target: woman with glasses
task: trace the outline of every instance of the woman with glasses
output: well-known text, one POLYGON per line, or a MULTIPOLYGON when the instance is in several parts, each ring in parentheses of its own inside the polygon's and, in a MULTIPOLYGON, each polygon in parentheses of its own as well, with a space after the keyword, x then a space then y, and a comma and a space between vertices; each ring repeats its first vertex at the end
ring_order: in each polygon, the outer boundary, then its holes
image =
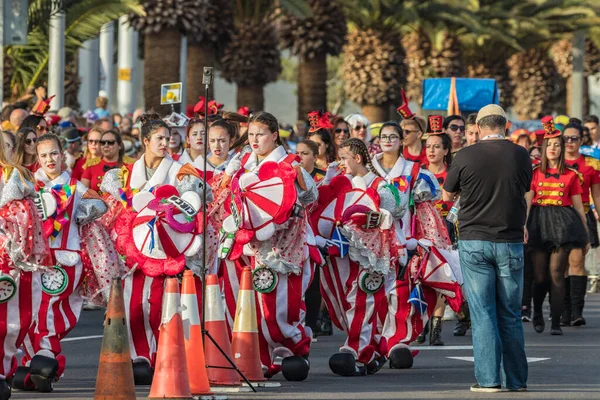
POLYGON ((445 133, 449 135, 452 141, 452 153, 455 153, 462 148, 464 140, 465 131, 466 129, 465 125, 465 121, 463 117, 459 115, 450 115, 445 118, 443 124, 443 128, 445 131, 445 133))
MULTIPOLYGON (((444 222, 435 210, 434 203, 441 195, 441 190, 436 178, 430 171, 422 168, 419 163, 406 160, 402 156, 402 128, 395 122, 390 121, 383 124, 380 133, 382 152, 373 157, 372 163, 376 171, 390 184, 397 188, 401 199, 409 204, 409 209, 400 220, 393 221, 398 240, 407 247, 400 258, 400 264, 405 266, 409 262, 408 253, 416 250, 419 242, 423 248, 433 249, 444 258, 449 259, 454 255, 450 253, 451 245, 444 222)), ((412 355, 407 346, 420 334, 433 312, 436 302, 436 292, 426 285, 422 285, 427 305, 427 312, 422 314, 408 301, 415 284, 407 267, 397 281, 395 287, 388 296, 389 303, 387 321, 383 333, 388 342, 390 364, 391 368, 410 368, 412 364, 412 355)), ((432 116, 430 124, 437 127, 434 132, 441 132, 441 116, 432 116)), ((411 265, 416 261, 411 261, 411 265)))
MULTIPOLYGON (((582 200, 582 190, 578 173, 565 165, 565 141, 560 131, 555 128, 552 116, 542 118, 545 132, 540 166, 534 168, 530 191, 526 194, 527 208, 527 221, 525 233, 525 240, 530 248, 534 275, 533 304, 534 302, 532 323, 536 332, 542 333, 545 328, 542 306, 550 285, 550 300, 552 320, 551 335, 563 335, 560 320, 564 308, 565 290, 565 274, 569 266, 569 256, 572 251, 579 249, 584 257, 589 249, 589 239, 586 227, 587 223, 582 200)), ((575 136, 571 130, 568 137, 575 136)))
POLYGON ((4 152, 5 156, 8 161, 12 162, 14 153, 16 148, 16 138, 14 134, 12 132, 8 131, 3 131, 2 134, 3 134, 4 146, 4 152))
POLYGON ((123 166, 130 167, 136 160, 124 155, 124 146, 120 134, 115 130, 109 130, 102 133, 97 145, 101 151, 100 156, 88 159, 83 172, 81 181, 85 186, 100 193, 100 188, 104 175, 112 169, 119 168, 123 166))
POLYGON ((421 117, 414 117, 412 118, 403 120, 400 125, 403 130, 403 156, 406 160, 418 163, 420 165, 427 165, 428 161, 425 149, 423 145, 422 138, 426 128, 426 123, 421 117))
POLYGON ((364 115, 358 114, 350 114, 344 119, 350 127, 350 138, 357 138, 363 141, 368 148, 370 156, 372 156, 381 152, 381 149, 378 145, 371 143, 372 137, 369 127, 370 127, 370 122, 364 115))
POLYGON ((104 131, 99 127, 94 127, 87 133, 86 147, 82 156, 76 159, 71 170, 71 175, 74 179, 81 180, 85 169, 90 161, 101 156, 102 155, 100 141, 104 131))
POLYGON ((332 121, 333 129, 332 127, 333 137, 333 143, 336 160, 338 159, 338 151, 342 143, 350 137, 350 127, 348 123, 341 117, 337 117, 332 121))
MULTIPOLYGON (((564 128, 563 135, 565 142, 565 163, 566 167, 573 169, 579 173, 582 190, 581 196, 587 223, 591 249, 598 248, 599 242, 596 219, 591 208, 591 203, 600 205, 600 161, 591 157, 582 156, 579 151, 583 137, 583 126, 577 122, 570 122, 564 128)), ((585 325, 586 321, 582 314, 584 306, 584 299, 587 286, 587 273, 585 267, 585 258, 581 249, 572 249, 569 255, 569 265, 568 276, 565 280, 565 307, 561 319, 561 326, 578 326, 585 325)))
POLYGON ((31 114, 24 119, 20 127, 21 128, 28 128, 33 129, 36 133, 38 137, 48 132, 48 126, 46 121, 43 116, 31 114))
POLYGON ((37 158, 36 146, 37 138, 38 137, 35 130, 30 128, 21 128, 17 131, 16 138, 16 146, 14 156, 14 160, 15 164, 23 166, 31 172, 34 173, 40 168, 37 158))

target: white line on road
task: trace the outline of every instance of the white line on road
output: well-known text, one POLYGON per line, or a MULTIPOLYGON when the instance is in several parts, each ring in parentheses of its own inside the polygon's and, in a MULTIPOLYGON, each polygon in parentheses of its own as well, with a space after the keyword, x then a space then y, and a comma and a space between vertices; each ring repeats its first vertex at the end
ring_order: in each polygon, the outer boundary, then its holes
MULTIPOLYGON (((471 362, 474 362, 474 357, 446 357, 446 358, 465 361, 471 362)), ((551 358, 541 358, 531 357, 527 357, 527 362, 530 363, 541 361, 549 360, 551 358)))
POLYGON ((62 342, 78 341, 82 340, 95 339, 101 338, 104 336, 102 335, 93 335, 89 336, 75 337, 69 338, 65 338, 60 341, 62 342))
POLYGON ((470 345, 467 345, 463 346, 410 346, 411 350, 427 351, 430 350, 440 351, 445 350, 472 350, 474 346, 470 345))

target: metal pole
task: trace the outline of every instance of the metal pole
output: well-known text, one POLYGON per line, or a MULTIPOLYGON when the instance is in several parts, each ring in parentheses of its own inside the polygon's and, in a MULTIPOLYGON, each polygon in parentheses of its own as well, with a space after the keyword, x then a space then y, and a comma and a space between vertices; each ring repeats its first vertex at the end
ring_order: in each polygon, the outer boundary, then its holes
POLYGON ((182 91, 181 96, 180 111, 182 114, 186 114, 187 104, 186 76, 187 64, 187 36, 182 35, 181 43, 180 62, 180 80, 182 83, 182 91))
POLYGON ((119 18, 118 47, 118 75, 117 90, 118 112, 123 115, 134 111, 135 87, 135 70, 137 50, 137 42, 134 29, 130 27, 127 21, 127 16, 123 16, 119 18))
POLYGON ((62 10, 62 5, 60 1, 56 1, 54 9, 50 18, 49 39, 48 85, 48 96, 56 95, 50 105, 50 110, 58 110, 64 106, 64 82, 65 60, 65 14, 62 10))
POLYGON ((82 47, 78 51, 78 74, 81 82, 78 95, 78 99, 82 110, 95 110, 95 101, 99 91, 99 39, 95 38, 84 42, 82 47))
POLYGON ((584 82, 585 76, 584 71, 585 35, 584 31, 580 30, 575 33, 573 40, 573 48, 572 52, 573 56, 573 69, 571 79, 571 93, 570 116, 581 119, 583 118, 584 98, 584 82))
POLYGON ((109 109, 112 111, 116 111, 117 107, 115 87, 114 66, 113 58, 114 56, 114 34, 115 30, 113 21, 103 25, 100 32, 99 52, 101 67, 100 84, 100 88, 107 92, 109 100, 109 109))

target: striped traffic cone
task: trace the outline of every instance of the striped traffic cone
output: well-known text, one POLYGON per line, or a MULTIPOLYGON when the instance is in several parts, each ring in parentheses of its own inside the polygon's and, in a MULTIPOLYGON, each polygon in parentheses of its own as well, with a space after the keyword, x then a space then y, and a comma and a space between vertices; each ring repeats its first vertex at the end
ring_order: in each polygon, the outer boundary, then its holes
POLYGON ((237 367, 242 371, 249 381, 265 381, 261 365, 259 347, 259 335, 257 324, 255 297, 252 281, 252 273, 250 267, 245 267, 242 273, 235 318, 233 328, 232 349, 237 367))

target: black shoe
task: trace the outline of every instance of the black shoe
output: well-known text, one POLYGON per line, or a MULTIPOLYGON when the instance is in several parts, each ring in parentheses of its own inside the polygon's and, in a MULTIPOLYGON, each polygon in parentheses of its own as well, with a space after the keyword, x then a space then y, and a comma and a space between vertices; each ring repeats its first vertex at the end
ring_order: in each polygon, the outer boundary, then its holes
POLYGON ((30 368, 25 366, 19 366, 16 371, 12 381, 12 388, 20 390, 28 391, 35 390, 35 386, 32 381, 30 375, 30 368))
POLYGON ((552 325, 550 334, 553 335, 563 335, 563 332, 560 326, 553 326, 552 325))
POLYGON ((327 310, 326 309, 323 313, 322 318, 322 322, 320 328, 319 336, 329 336, 333 335, 333 328, 331 318, 327 310))
POLYGON ((419 335, 414 341, 414 343, 419 344, 423 344, 426 340, 427 336, 429 333, 429 327, 430 323, 428 322, 423 329, 423 330, 419 335))
POLYGON ((367 375, 367 370, 365 366, 357 363, 353 355, 349 353, 336 353, 330 357, 329 362, 329 366, 333 373, 337 374, 337 375, 350 377, 351 376, 363 376, 367 375))
POLYGON ((304 381, 307 377, 310 369, 310 365, 309 361, 307 357, 297 356, 283 358, 281 366, 282 374, 286 380, 291 381, 304 381))
POLYGON ((133 362, 134 385, 152 385, 153 375, 154 372, 149 363, 145 361, 138 362, 133 362))
POLYGON ((430 346, 442 346, 445 344, 441 339, 441 335, 443 323, 442 317, 432 317, 431 324, 432 325, 430 335, 429 342, 430 346))
POLYGON ((562 313, 560 319, 560 326, 570 326, 571 324, 571 312, 569 307, 569 309, 565 308, 562 313))
POLYGON ((411 351, 407 348, 400 347, 396 347, 391 350, 389 354, 390 364, 390 368, 395 369, 408 369, 412 367, 413 363, 413 359, 411 351))
POLYGON ((574 326, 582 326, 586 325, 586 321, 584 317, 583 316, 579 316, 571 321, 571 325, 574 326))
POLYGON ((457 321, 453 333, 454 336, 465 336, 467 332, 470 328, 470 321, 466 321, 462 320, 464 321, 457 321))
POLYGON ((541 333, 543 332, 545 328, 545 324, 544 320, 543 315, 542 313, 534 313, 532 321, 532 322, 534 329, 537 333, 541 333))
POLYGON ((30 373, 31 379, 35 386, 36 390, 43 392, 52 392, 53 389, 52 384, 56 379, 59 365, 56 359, 40 355, 35 355, 30 362, 30 373))
POLYGON ((521 311, 521 318, 522 322, 531 322, 532 318, 531 317, 531 310, 525 306, 524 306, 521 311))
POLYGON ((6 400, 10 399, 11 395, 11 388, 5 380, 0 380, 0 400, 6 400))
POLYGON ((367 373, 368 375, 372 375, 378 372, 385 364, 388 360, 388 359, 384 354, 383 356, 375 357, 372 361, 368 363, 366 367, 367 373))
POLYGON ((502 391, 501 387, 500 385, 489 387, 483 387, 478 384, 475 384, 470 387, 470 391, 474 392, 487 393, 497 393, 502 391))

